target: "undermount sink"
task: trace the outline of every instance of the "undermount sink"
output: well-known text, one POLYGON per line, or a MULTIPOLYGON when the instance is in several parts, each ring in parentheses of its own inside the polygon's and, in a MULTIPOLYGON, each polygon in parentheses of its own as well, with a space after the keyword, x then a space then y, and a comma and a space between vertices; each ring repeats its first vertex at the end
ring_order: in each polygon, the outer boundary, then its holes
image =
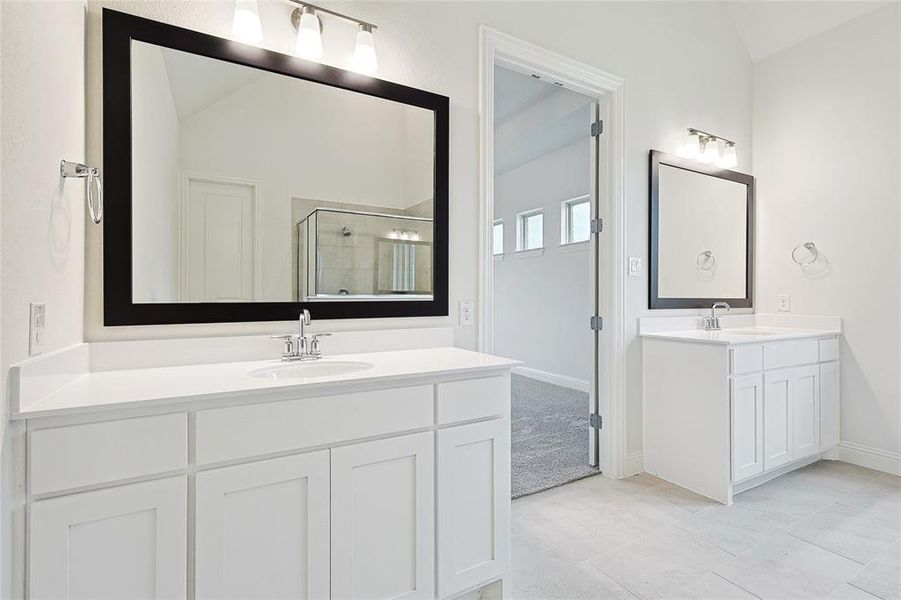
POLYGON ((773 335, 780 335, 785 332, 777 331, 758 329, 725 329, 720 331, 724 333, 736 335, 762 336, 773 335))
POLYGON ((286 363, 250 371, 249 376, 271 379, 301 379, 330 377, 362 371, 373 367, 371 363, 356 361, 332 361, 324 359, 314 361, 304 362, 286 363))

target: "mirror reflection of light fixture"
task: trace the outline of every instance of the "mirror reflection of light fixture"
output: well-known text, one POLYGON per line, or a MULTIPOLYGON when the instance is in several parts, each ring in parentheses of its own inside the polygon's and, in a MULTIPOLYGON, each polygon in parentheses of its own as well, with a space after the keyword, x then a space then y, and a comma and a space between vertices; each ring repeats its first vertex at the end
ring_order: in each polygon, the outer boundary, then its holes
POLYGON ((233 21, 233 34, 235 38, 243 42, 250 43, 258 43, 263 40, 262 28, 257 0, 236 0, 233 21))
POLYGON ((681 154, 686 158, 694 159, 707 164, 713 164, 725 169, 731 169, 737 166, 738 162, 735 142, 714 134, 694 128, 689 128, 684 149, 681 154), (720 152, 719 143, 723 143, 723 151, 720 152))
POLYGON ((351 61, 351 66, 353 70, 361 73, 368 74, 375 72, 378 66, 373 30, 378 27, 374 24, 357 19, 353 17, 314 5, 296 0, 288 0, 294 4, 300 6, 291 13, 291 22, 297 33, 296 54, 304 59, 317 60, 323 56, 322 43, 322 34, 323 28, 320 15, 329 15, 356 24, 358 28, 355 39, 355 46, 351 61))
POLYGON ((309 6, 304 6, 299 9, 300 13, 297 28, 297 34, 295 52, 298 56, 310 60, 317 60, 321 58, 323 54, 322 39, 321 35, 322 25, 314 9, 309 6))

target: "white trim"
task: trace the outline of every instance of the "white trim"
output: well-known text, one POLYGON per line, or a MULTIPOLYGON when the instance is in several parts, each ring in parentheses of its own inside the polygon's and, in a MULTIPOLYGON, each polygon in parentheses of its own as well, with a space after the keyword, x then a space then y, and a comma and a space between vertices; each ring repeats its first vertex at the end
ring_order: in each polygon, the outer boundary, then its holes
POLYGON ((254 234, 253 249, 254 253, 253 262, 254 270, 253 295, 255 300, 262 299, 262 182, 258 180, 237 178, 199 173, 190 171, 182 171, 180 175, 181 179, 181 190, 177 234, 179 242, 178 255, 179 274, 178 283, 178 300, 183 301, 187 293, 187 279, 188 275, 187 254, 187 207, 190 183, 194 181, 228 185, 243 185, 251 188, 253 192, 254 212, 254 234))
POLYGON ((561 215, 560 222, 561 228, 559 245, 562 246, 581 243, 590 241, 591 234, 589 232, 589 238, 582 240, 570 240, 570 235, 572 231, 571 212, 572 207, 580 204, 589 203, 590 210, 591 194, 586 194, 560 201, 561 215))
POLYGON ((626 467, 624 475, 626 476, 630 476, 638 474, 644 471, 643 458, 643 451, 635 451, 627 454, 626 459, 626 467))
POLYGON ((590 240, 584 240, 586 241, 573 242, 560 244, 558 247, 558 251, 562 253, 587 252, 590 248, 590 240))
POLYGON ((620 78, 536 45, 482 25, 480 29, 480 202, 478 336, 479 350, 490 353, 493 347, 492 336, 493 261, 491 257, 491 225, 494 215, 494 67, 498 64, 515 70, 544 75, 562 83, 569 89, 600 100, 605 129, 599 176, 603 186, 598 201, 606 232, 601 237, 604 259, 600 266, 597 284, 605 320, 605 331, 599 336, 601 361, 596 374, 600 391, 598 401, 605 423, 600 436, 600 467, 605 476, 620 477, 626 475, 626 410, 625 227, 624 81, 620 78))
POLYGON ((891 474, 901 476, 901 453, 889 451, 851 442, 841 441, 838 447, 838 459, 845 462, 891 474))
POLYGON ((589 381, 528 367, 514 367, 511 371, 515 374, 547 383, 576 390, 585 393, 589 393, 589 381))
POLYGON ((513 258, 521 259, 528 258, 534 258, 543 256, 545 249, 544 247, 540 247, 527 250, 518 250, 512 253, 513 258))

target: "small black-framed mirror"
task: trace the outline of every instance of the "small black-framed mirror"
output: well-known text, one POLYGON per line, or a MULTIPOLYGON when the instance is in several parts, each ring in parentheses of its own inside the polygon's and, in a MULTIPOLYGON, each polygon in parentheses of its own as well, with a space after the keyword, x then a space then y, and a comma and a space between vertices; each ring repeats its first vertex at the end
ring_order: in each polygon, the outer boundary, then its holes
POLYGON ((710 308, 714 302, 726 302, 733 308, 752 308, 753 291, 754 217, 754 176, 689 160, 655 150, 650 150, 649 309, 679 309, 710 308))
POLYGON ((106 202, 103 230, 104 326, 293 320, 306 307, 316 319, 437 316, 448 315, 448 217, 449 97, 111 10, 103 10, 103 164, 106 202))

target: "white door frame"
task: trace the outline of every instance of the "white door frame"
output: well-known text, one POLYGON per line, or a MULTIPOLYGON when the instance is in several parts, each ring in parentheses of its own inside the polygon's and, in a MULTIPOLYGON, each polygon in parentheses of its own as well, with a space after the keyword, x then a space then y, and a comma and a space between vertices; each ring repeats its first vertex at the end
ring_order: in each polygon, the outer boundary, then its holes
MULTIPOLYGON (((599 382, 598 405, 604 422, 600 434, 600 469, 606 476, 618 478, 626 475, 626 412, 625 291, 625 240, 624 83, 622 79, 533 44, 485 26, 480 26, 480 204, 478 330, 479 351, 491 353, 492 349, 493 272, 494 264, 491 248, 494 205, 494 66, 499 65, 540 75, 562 83, 567 88, 599 100, 605 128, 597 173, 601 180, 598 202, 599 215, 605 223, 598 239, 602 260, 597 272, 598 295, 605 327, 599 336, 599 362, 595 376, 599 382)), ((586 333, 590 315, 585 314, 586 333)))
POLYGON ((187 223, 188 213, 187 209, 191 182, 202 182, 227 185, 240 185, 252 188, 253 198, 254 227, 253 256, 254 279, 253 284, 254 301, 262 298, 262 182, 258 180, 237 178, 205 174, 189 171, 181 171, 181 190, 179 208, 178 234, 179 248, 179 261, 178 296, 180 300, 184 300, 187 294, 187 279, 188 275, 187 252, 187 223))

